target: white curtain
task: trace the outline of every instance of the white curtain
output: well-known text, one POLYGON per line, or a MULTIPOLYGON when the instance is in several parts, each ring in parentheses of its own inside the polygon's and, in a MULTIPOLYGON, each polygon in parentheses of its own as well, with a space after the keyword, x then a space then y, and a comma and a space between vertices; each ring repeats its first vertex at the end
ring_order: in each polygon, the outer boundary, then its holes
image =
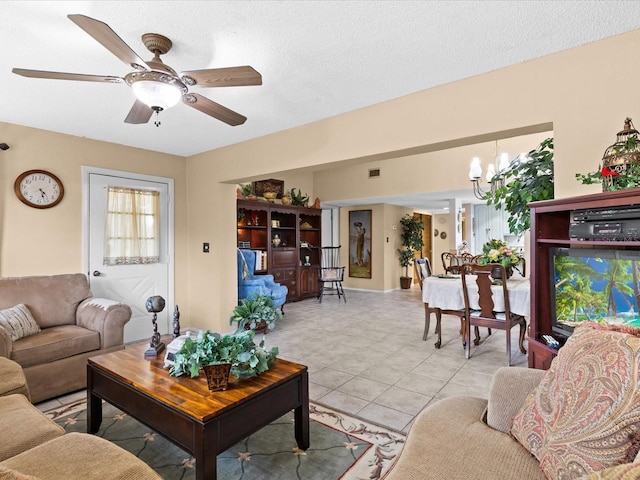
POLYGON ((105 233, 104 265, 150 264, 159 262, 159 191, 114 187, 108 187, 107 210, 105 233))

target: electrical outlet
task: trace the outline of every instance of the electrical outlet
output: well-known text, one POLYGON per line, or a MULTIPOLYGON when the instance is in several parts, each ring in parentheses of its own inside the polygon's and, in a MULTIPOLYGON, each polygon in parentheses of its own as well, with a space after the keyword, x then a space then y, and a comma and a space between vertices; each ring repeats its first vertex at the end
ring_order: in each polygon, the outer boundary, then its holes
POLYGON ((210 251, 210 244, 208 242, 204 242, 203 245, 203 250, 201 250, 205 253, 209 253, 210 251))

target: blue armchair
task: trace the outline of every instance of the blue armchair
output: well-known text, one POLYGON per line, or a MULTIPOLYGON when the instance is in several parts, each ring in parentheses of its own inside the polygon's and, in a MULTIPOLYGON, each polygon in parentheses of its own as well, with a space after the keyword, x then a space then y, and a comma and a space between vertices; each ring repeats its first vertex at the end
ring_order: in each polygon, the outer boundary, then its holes
POLYGON ((255 293, 272 296, 276 307, 282 307, 286 301, 288 290, 287 286, 275 282, 273 275, 254 275, 256 262, 256 251, 250 250, 238 249, 237 258, 238 288, 238 302, 245 298, 250 294, 255 293))

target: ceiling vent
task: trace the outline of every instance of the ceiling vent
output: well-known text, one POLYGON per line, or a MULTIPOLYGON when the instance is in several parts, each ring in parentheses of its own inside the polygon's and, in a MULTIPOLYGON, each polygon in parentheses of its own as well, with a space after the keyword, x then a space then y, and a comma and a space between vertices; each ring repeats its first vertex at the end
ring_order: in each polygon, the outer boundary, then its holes
POLYGON ((380 176, 380 170, 379 168, 377 169, 371 169, 367 172, 369 172, 369 178, 381 177, 380 176))

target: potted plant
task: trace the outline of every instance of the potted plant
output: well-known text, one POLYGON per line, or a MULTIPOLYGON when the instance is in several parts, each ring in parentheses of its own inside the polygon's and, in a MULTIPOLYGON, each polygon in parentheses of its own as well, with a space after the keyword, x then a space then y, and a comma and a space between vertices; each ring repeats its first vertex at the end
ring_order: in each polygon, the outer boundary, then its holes
POLYGON ((292 205, 296 206, 305 207, 308 205, 309 198, 308 195, 303 195, 300 189, 296 191, 296 189, 291 187, 290 194, 292 202, 292 205))
POLYGON ((235 307, 230 318, 230 325, 237 324, 236 333, 246 330, 252 330, 265 333, 274 329, 277 321, 282 318, 282 313, 280 309, 276 307, 272 296, 253 293, 241 301, 239 305, 235 307))
POLYGON ((547 138, 535 149, 529 152, 526 161, 513 161, 510 166, 496 175, 502 175, 505 181, 499 186, 486 193, 484 197, 488 206, 492 204, 497 207, 504 203, 504 208, 510 215, 508 222, 511 233, 520 236, 530 228, 530 211, 528 206, 530 202, 550 199, 554 197, 553 146, 553 138, 547 138))
POLYGON ((424 224, 421 218, 407 213, 400 221, 402 229, 401 236, 403 248, 398 249, 400 264, 404 269, 404 276, 400 277, 401 288, 406 289, 410 288, 412 280, 408 273, 408 268, 413 262, 416 253, 421 252, 424 244, 423 237, 424 224))
POLYGON ((274 347, 268 351, 264 348, 264 339, 257 346, 254 341, 255 332, 249 330, 223 335, 208 330, 199 332, 195 340, 187 337, 181 349, 174 356, 174 363, 168 373, 173 376, 188 375, 193 378, 199 375, 201 369, 205 371, 210 390, 213 391, 226 389, 230 373, 241 378, 251 377, 266 371, 270 368, 278 354, 278 348, 274 347), (213 373, 207 371, 207 367, 218 367, 212 369, 213 373), (222 368, 222 372, 216 370, 222 368))

